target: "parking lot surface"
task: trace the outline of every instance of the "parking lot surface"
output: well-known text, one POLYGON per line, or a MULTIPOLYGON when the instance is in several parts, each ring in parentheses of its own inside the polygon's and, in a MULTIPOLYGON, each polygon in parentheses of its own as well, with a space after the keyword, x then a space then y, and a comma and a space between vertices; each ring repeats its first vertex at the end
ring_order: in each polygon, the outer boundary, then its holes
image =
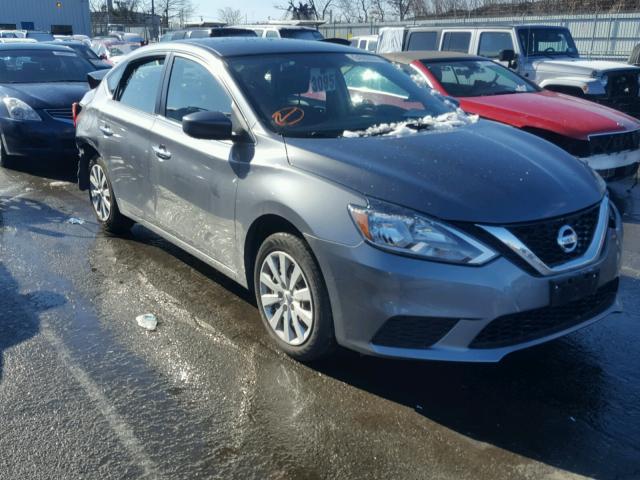
POLYGON ((383 360, 342 352, 328 362, 304 366, 276 351, 263 328, 256 307, 247 292, 194 258, 137 225, 127 238, 110 237, 98 230, 87 197, 68 181, 71 175, 37 172, 0 170, 0 433, 0 479, 148 478, 169 479, 221 478, 298 479, 342 478, 467 479, 640 479, 640 186, 627 203, 625 219, 625 253, 620 296, 626 311, 550 344, 513 354, 495 366, 383 360), (153 312, 160 322, 156 332, 148 332, 136 325, 135 316, 153 312))

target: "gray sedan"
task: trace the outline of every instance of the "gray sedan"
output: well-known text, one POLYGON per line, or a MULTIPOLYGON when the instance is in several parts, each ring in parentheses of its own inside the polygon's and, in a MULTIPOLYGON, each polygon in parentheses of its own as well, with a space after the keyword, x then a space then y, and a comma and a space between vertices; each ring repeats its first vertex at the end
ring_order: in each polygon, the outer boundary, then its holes
POLYGON ((559 337, 615 312, 622 236, 620 217, 608 199, 604 184, 591 169, 552 144, 523 132, 464 114, 451 101, 415 85, 409 77, 378 56, 352 48, 319 42, 241 38, 228 38, 166 43, 139 49, 106 75, 105 79, 81 101, 76 140, 81 150, 79 184, 88 192, 98 220, 110 232, 124 232, 137 221, 253 291, 266 329, 281 349, 303 362, 329 355, 338 344, 368 354, 405 358, 495 362, 510 352, 559 337))

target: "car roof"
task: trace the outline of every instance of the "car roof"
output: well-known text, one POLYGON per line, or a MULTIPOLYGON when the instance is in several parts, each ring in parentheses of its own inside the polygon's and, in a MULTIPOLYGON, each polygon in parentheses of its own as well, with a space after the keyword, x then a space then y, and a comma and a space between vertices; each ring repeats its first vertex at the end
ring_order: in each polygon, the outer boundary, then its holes
POLYGON ((261 24, 245 25, 237 26, 238 28, 255 29, 271 29, 278 30, 283 29, 308 30, 312 30, 316 31, 317 29, 310 26, 289 24, 278 24, 275 23, 271 24, 261 24))
POLYGON ((483 57, 477 56, 464 53, 447 51, 405 51, 403 52, 399 52, 384 54, 383 56, 389 60, 399 63, 403 63, 407 64, 417 60, 432 60, 436 61, 455 60, 487 60, 483 57))
POLYGON ((70 47, 66 46, 61 43, 57 44, 45 42, 40 42, 36 43, 14 43, 0 44, 0 50, 46 50, 67 51, 71 51, 70 47))
MULTIPOLYGON (((561 25, 525 24, 496 23, 478 24, 473 24, 465 25, 441 26, 418 25, 405 27, 411 31, 431 31, 454 30, 466 30, 489 29, 511 29, 515 28, 519 29, 536 28, 536 29, 543 28, 553 29, 562 28, 568 28, 561 25)), ((388 27, 392 29, 396 27, 388 27)))
POLYGON ((327 42, 290 39, 250 37, 221 37, 217 38, 188 39, 176 41, 176 43, 195 45, 203 48, 220 57, 229 57, 251 55, 301 53, 352 53, 365 54, 362 50, 327 42))

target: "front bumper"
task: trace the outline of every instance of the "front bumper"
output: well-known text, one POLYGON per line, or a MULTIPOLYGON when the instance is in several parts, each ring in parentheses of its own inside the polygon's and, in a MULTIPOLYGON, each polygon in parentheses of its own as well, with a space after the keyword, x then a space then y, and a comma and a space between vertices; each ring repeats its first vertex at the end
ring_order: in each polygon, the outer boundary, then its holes
POLYGON ((524 341, 507 344, 503 342, 497 348, 473 348, 472 344, 492 321, 511 315, 548 307, 550 300, 550 281, 570 277, 579 272, 594 269, 599 270, 599 287, 610 285, 618 279, 621 259, 621 229, 610 228, 607 233, 606 243, 598 260, 581 270, 545 277, 531 275, 503 256, 481 267, 469 267, 430 262, 386 253, 365 243, 350 247, 307 237, 323 272, 331 300, 337 342, 343 346, 366 354, 410 359, 481 362, 497 362, 511 352, 557 338, 597 321, 620 309, 613 293, 613 299, 598 312, 564 328, 524 341), (408 348, 378 344, 379 332, 390 321, 409 321, 412 328, 406 335, 432 334, 440 328, 440 333, 420 348, 408 348))
POLYGON ((629 150, 616 153, 608 154, 593 155, 589 157, 584 157, 580 159, 585 162, 593 169, 600 174, 605 181, 611 182, 634 178, 637 173, 640 162, 640 149, 636 150, 629 150))
POLYGON ((54 119, 42 113, 43 120, 39 122, 29 121, 17 121, 5 118, 0 118, 0 128, 1 140, 8 155, 19 157, 25 157, 37 159, 56 159, 77 158, 78 152, 75 143, 75 128, 72 121, 54 119))
POLYGON ((586 98, 600 104, 620 111, 636 118, 640 118, 640 97, 613 97, 613 98, 605 96, 591 96, 587 95, 586 98))

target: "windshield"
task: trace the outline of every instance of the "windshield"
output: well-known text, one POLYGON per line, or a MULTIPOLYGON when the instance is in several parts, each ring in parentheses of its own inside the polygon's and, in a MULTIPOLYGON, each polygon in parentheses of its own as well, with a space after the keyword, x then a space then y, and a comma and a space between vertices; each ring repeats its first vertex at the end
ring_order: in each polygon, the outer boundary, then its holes
POLYGON ((492 61, 486 60, 472 60, 437 62, 431 62, 427 59, 422 62, 450 96, 459 97, 470 97, 535 92, 540 90, 536 87, 510 70, 492 61))
POLYGON ((530 28, 524 27, 517 30, 522 51, 528 56, 545 55, 549 56, 558 55, 563 55, 578 56, 578 51, 572 37, 568 29, 564 28, 530 28))
POLYGON ((319 136, 338 137, 346 130, 364 130, 375 125, 400 122, 432 116, 437 116, 453 111, 454 107, 438 96, 414 84, 410 78, 387 61, 370 54, 314 53, 236 57, 228 60, 232 73, 263 123, 273 131, 288 136, 310 137, 319 136))
POLYGON ((124 38, 127 42, 137 43, 141 43, 144 42, 144 38, 142 36, 130 35, 125 35, 124 38))
POLYGON ((27 34, 27 38, 32 38, 38 41, 50 41, 54 40, 54 39, 53 35, 45 32, 28 32, 27 34))
POLYGON ((130 53, 140 47, 140 45, 134 44, 124 44, 112 45, 114 44, 106 46, 108 53, 110 57, 126 55, 126 54, 130 53))
POLYGON ((72 51, 38 50, 24 50, 8 51, 0 51, 0 83, 28 83, 51 82, 86 82, 86 74, 96 69, 90 63, 72 51))
POLYGON ((283 28, 279 30, 281 38, 297 39, 308 40, 321 40, 324 38, 321 33, 316 30, 306 29, 299 29, 283 28))

